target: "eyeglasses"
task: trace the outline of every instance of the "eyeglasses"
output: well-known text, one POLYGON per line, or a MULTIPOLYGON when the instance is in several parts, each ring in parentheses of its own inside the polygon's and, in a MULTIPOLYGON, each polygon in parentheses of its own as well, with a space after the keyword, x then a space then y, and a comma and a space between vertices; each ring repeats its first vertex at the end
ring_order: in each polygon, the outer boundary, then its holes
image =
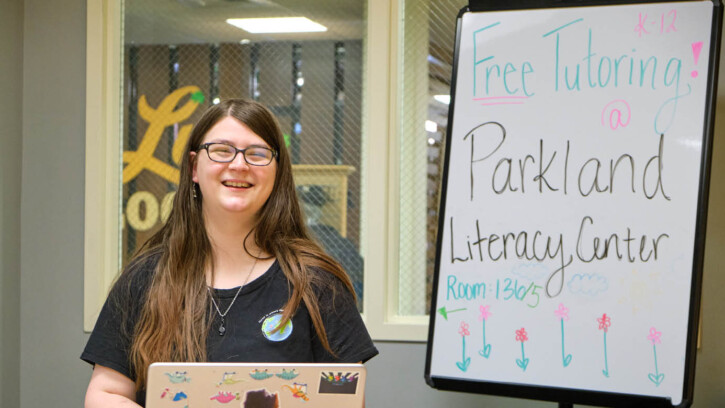
POLYGON ((268 166, 276 156, 277 152, 271 149, 261 146, 251 146, 244 149, 239 149, 231 145, 223 143, 205 143, 200 146, 199 151, 205 149, 210 160, 222 163, 228 163, 234 161, 238 153, 242 153, 244 159, 248 164, 256 166, 268 166))

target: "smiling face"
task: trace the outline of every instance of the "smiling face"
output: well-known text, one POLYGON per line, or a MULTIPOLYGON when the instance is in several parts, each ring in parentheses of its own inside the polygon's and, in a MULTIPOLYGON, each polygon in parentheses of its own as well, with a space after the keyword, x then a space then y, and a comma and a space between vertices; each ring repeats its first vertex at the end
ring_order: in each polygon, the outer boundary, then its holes
MULTIPOLYGON (((190 152, 192 163, 192 180, 199 185, 202 198, 202 210, 205 217, 228 217, 236 214, 245 216, 252 221, 256 221, 259 212, 266 202, 273 190, 277 168, 277 163, 274 159, 268 166, 256 166, 248 164, 245 160, 241 151, 230 163, 221 163, 213 161, 209 158, 207 151, 202 149, 197 152, 190 152)), ((264 140, 245 125, 231 116, 227 116, 215 124, 205 135, 201 144, 208 143, 225 143, 243 149, 254 146, 270 147, 264 140)))

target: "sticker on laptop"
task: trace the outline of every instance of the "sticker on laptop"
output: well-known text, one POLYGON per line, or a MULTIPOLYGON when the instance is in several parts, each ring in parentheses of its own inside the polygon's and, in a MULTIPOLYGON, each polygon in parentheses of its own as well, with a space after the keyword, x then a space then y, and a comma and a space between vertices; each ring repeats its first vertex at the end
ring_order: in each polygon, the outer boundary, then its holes
POLYGON ((273 393, 268 393, 266 389, 261 389, 259 390, 247 391, 244 398, 244 401, 241 406, 243 408, 277 408, 280 406, 279 397, 277 392, 273 393))
POLYGON ((238 400, 240 399, 240 395, 239 393, 227 392, 219 391, 217 394, 210 397, 210 400, 215 400, 220 403, 225 404, 232 402, 230 401, 238 400))
POLYGON ((236 372, 224 372, 221 381, 216 384, 217 387, 221 387, 223 385, 232 385, 241 382, 246 381, 243 379, 239 379, 235 378, 236 372))
POLYGON ((341 372, 333 373, 335 372, 321 372, 321 379, 319 389, 319 393, 324 394, 355 394, 356 392, 358 382, 359 374, 358 372, 349 372, 345 373, 341 372))
POLYGON ((274 376, 274 374, 269 373, 267 369, 262 370, 264 371, 257 370, 259 369, 255 369, 250 372, 250 377, 251 377, 256 380, 265 380, 274 376))
POLYGON ((173 373, 166 372, 168 373, 164 373, 169 379, 170 382, 174 384, 178 384, 186 382, 187 383, 191 381, 190 377, 187 376, 188 373, 186 371, 182 372, 177 371, 173 373))
POLYGON ((297 377, 300 374, 294 368, 290 370, 289 370, 282 368, 281 372, 274 374, 279 378, 280 378, 284 380, 291 380, 297 377))
POLYGON ((188 398, 187 394, 183 391, 180 391, 172 390, 169 388, 165 388, 161 394, 160 398, 162 399, 167 398, 165 399, 170 399, 173 401, 180 401, 188 398))
POLYGON ((298 383, 294 382, 292 386, 286 384, 281 387, 283 389, 289 389, 295 399, 301 399, 304 401, 310 401, 307 392, 307 384, 298 383))

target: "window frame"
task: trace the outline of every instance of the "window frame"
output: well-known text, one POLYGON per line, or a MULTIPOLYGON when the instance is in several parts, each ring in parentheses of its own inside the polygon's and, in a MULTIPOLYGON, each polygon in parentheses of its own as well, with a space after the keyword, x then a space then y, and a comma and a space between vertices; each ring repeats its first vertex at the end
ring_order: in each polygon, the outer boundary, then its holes
POLYGON ((117 275, 120 267, 119 249, 120 165, 120 107, 122 48, 122 9, 120 0, 87 0, 86 76, 86 124, 85 174, 84 249, 84 331, 91 331, 112 283, 117 275))
MULTIPOLYGON (((365 290, 363 317, 374 340, 411 341, 427 341, 429 316, 406 316, 398 313, 400 287, 399 274, 399 188, 399 100, 401 96, 398 86, 402 78, 399 33, 403 1, 367 0, 366 45, 364 52, 364 73, 362 135, 362 162, 361 251, 365 260, 364 280, 365 290), (370 165, 368 152, 387 150, 386 160, 370 165)), ((84 276, 84 331, 91 331, 108 292, 120 268, 119 232, 120 218, 121 131, 122 47, 123 10, 121 0, 87 0, 86 125, 84 276)))

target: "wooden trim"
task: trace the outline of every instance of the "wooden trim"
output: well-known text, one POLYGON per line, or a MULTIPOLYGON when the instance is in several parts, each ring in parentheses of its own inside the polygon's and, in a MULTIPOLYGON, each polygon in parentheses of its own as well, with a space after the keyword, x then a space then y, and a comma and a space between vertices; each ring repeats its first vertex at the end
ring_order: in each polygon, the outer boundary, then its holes
POLYGON ((122 12, 119 0, 87 0, 86 119, 85 188, 84 267, 84 331, 91 331, 110 287, 120 267, 118 244, 119 225, 120 157, 120 119, 119 121, 122 58, 121 31, 122 12))

